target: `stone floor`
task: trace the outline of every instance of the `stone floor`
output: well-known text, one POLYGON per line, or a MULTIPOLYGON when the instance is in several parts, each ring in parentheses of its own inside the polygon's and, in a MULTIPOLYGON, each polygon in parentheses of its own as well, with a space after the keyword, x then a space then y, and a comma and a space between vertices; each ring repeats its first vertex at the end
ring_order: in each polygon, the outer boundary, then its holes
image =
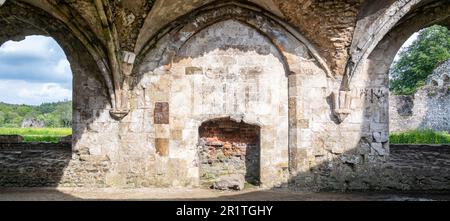
POLYGON ((0 201, 51 201, 55 200, 60 201, 93 200, 162 200, 166 201, 179 200, 205 200, 234 201, 264 201, 268 200, 277 201, 439 201, 441 200, 450 201, 450 192, 442 193, 387 193, 365 192, 338 193, 328 192, 319 193, 303 192, 296 192, 285 190, 264 190, 256 189, 237 192, 223 192, 205 189, 167 188, 124 189, 114 189, 110 188, 104 189, 72 188, 0 188, 0 201))

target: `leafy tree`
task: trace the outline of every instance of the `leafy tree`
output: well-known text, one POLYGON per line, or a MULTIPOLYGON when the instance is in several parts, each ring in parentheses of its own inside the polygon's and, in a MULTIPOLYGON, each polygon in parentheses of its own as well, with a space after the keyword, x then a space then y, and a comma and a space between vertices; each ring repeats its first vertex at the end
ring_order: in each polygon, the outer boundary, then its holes
POLYGON ((408 47, 399 52, 399 59, 393 63, 390 72, 390 89, 394 94, 401 95, 411 95, 415 93, 419 87, 426 85, 424 84, 428 76, 432 74, 434 69, 442 62, 450 59, 450 30, 445 27, 435 25, 420 31, 417 39, 408 47))
POLYGON ((15 105, 3 103, 0 102, 0 127, 10 127, 16 128, 21 127, 23 120, 28 118, 31 119, 41 120, 44 121, 45 127, 72 127, 72 101, 65 101, 63 102, 49 103, 45 103, 41 105, 37 106, 23 105, 15 105))

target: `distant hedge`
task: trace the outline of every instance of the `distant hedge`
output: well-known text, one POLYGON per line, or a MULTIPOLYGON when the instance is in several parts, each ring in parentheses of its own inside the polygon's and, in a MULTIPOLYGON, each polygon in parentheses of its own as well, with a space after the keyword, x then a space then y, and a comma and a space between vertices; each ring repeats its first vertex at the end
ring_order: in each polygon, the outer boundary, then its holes
POLYGON ((390 136, 390 143, 393 144, 450 144, 450 134, 447 132, 438 132, 431 130, 415 130, 406 132, 398 133, 392 133, 390 136))

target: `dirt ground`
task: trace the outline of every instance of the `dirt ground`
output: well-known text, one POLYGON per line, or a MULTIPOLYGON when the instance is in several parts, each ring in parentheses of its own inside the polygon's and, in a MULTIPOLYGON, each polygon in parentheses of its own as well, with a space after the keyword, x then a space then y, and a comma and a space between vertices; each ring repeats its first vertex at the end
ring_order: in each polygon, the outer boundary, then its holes
POLYGON ((223 191, 218 191, 206 189, 164 188, 124 189, 115 189, 111 188, 101 189, 79 188, 0 188, 0 201, 67 201, 90 200, 116 200, 175 201, 179 200, 186 201, 202 200, 211 201, 275 201, 433 201, 450 200, 450 192, 442 193, 397 193, 363 192, 340 193, 336 192, 325 192, 319 193, 291 191, 287 190, 267 190, 255 189, 237 192, 223 191))

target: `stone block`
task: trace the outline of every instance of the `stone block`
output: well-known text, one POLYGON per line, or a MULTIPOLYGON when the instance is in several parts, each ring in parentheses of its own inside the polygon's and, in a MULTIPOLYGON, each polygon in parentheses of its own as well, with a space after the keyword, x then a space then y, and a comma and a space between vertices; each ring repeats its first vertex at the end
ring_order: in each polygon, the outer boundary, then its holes
POLYGON ((155 130, 155 137, 158 138, 170 138, 171 136, 171 132, 169 126, 170 125, 164 124, 156 124, 155 126, 154 124, 155 130))
POLYGON ((171 134, 170 138, 174 140, 182 140, 183 136, 182 135, 182 130, 171 130, 171 134))
POLYGON ((297 125, 298 128, 304 129, 309 128, 309 119, 299 119, 297 125))
POLYGON ((384 143, 388 141, 389 137, 387 132, 374 132, 373 135, 373 139, 378 143, 384 143))
POLYGON ((19 143, 23 142, 23 137, 19 135, 0 135, 0 143, 19 143))
POLYGON ((371 146, 373 150, 375 150, 376 153, 381 156, 385 156, 386 155, 386 151, 383 147, 382 143, 371 143, 371 146))
POLYGON ((160 155, 161 156, 165 157, 169 156, 169 139, 163 138, 156 138, 155 141, 155 145, 156 153, 160 155))
POLYGON ((185 70, 185 74, 188 75, 202 75, 203 73, 203 69, 200 67, 186 67, 185 70))
POLYGON ((228 175, 230 176, 226 176, 220 177, 218 181, 214 182, 213 186, 212 187, 213 189, 224 190, 244 190, 245 178, 243 175, 228 175))
POLYGON ((167 102, 157 102, 155 103, 154 116, 154 123, 157 124, 169 124, 169 103, 167 102))

